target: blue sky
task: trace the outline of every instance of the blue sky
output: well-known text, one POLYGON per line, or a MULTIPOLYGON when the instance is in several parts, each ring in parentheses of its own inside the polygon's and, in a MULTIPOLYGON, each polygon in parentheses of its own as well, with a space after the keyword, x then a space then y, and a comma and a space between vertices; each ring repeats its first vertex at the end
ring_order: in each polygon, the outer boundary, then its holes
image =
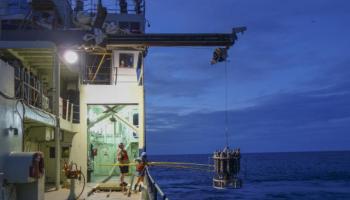
MULTIPOLYGON (((350 1, 330 0, 289 1, 267 0, 262 1, 228 0, 213 1, 209 0, 152 0, 147 3, 147 18, 152 25, 146 32, 165 33, 197 33, 230 32, 233 26, 247 26, 248 30, 229 51, 228 72, 229 142, 231 147, 240 146, 243 152, 311 151, 322 150, 350 150, 350 38, 350 1)), ((224 116, 225 64, 209 65, 214 48, 202 47, 176 48, 151 48, 146 59, 145 73, 147 110, 147 137, 148 153, 155 154, 208 153, 223 147, 225 143, 224 132, 224 116)))

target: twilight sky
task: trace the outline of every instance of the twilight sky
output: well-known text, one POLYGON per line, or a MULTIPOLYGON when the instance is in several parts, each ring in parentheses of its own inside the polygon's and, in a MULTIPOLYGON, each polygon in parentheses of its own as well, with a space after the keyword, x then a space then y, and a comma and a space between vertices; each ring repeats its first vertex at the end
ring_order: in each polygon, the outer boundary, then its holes
MULTIPOLYGON (((276 0, 222 0, 218 1, 208 0, 149 0, 147 4, 147 18, 152 25, 146 32, 169 33, 184 32, 195 33, 218 32, 230 32, 233 26, 247 26, 248 30, 244 35, 240 35, 236 45, 229 50, 228 74, 229 80, 229 142, 231 147, 241 147, 243 152, 307 151, 322 150, 350 150, 350 2, 346 0, 312 0, 304 1, 286 0, 282 1, 276 0)), ((214 47, 176 47, 174 48, 151 48, 146 59, 145 79, 146 83, 147 119, 147 149, 150 154, 208 153, 224 147, 225 142, 224 133, 224 64, 209 65, 214 47)))

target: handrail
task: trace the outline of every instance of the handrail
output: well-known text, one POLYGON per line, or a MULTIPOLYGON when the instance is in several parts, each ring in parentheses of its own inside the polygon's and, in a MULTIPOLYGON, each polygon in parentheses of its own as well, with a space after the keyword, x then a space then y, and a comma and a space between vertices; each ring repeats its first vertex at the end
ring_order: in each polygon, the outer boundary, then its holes
MULTIPOLYGON (((15 74, 14 78, 15 82, 15 92, 16 98, 21 99, 27 104, 46 111, 51 112, 51 108, 49 106, 49 98, 47 94, 49 92, 44 90, 44 87, 42 81, 38 76, 31 73, 31 71, 26 69, 22 67, 15 67, 15 74)), ((67 99, 60 98, 59 106, 60 106, 59 112, 59 116, 68 121, 74 123, 79 123, 79 106, 72 103, 67 99)))
POLYGON ((145 183, 147 186, 147 193, 148 199, 153 200, 161 199, 162 200, 169 200, 165 193, 163 192, 159 186, 154 180, 150 174, 149 170, 150 169, 146 168, 146 176, 145 183))
MULTIPOLYGON (((98 72, 99 73, 96 73, 97 67, 91 66, 89 66, 85 68, 85 72, 84 72, 82 81, 84 85, 88 84, 95 85, 111 85, 111 72, 115 67, 110 66, 106 67, 102 66, 98 72), (92 78, 95 77, 95 79, 92 78)), ((115 75, 126 77, 135 77, 135 80, 118 80, 118 83, 136 83, 138 82, 137 77, 137 71, 141 68, 118 68, 118 71, 115 75), (124 72, 120 70, 119 69, 127 69, 134 70, 130 73, 131 72, 124 72)))
POLYGON ((69 101, 69 99, 65 99, 61 97, 60 98, 60 109, 59 116, 68 121, 74 123, 79 123, 80 119, 75 116, 78 116, 80 112, 79 107, 79 105, 74 104, 69 101))
MULTIPOLYGON (((134 14, 141 15, 145 15, 145 0, 141 0, 139 9, 141 10, 137 11, 136 8, 136 4, 134 1, 126 0, 127 4, 126 10, 128 14, 134 14)), ((84 8, 83 8, 85 12, 94 13, 98 12, 97 11, 97 7, 98 3, 96 2, 92 2, 89 0, 83 0, 84 4, 84 8)), ((122 13, 120 8, 119 7, 119 3, 107 3, 107 4, 103 6, 106 6, 108 13, 113 14, 120 14, 122 13)), ((74 9, 75 3, 71 2, 71 6, 73 10, 74 9)))

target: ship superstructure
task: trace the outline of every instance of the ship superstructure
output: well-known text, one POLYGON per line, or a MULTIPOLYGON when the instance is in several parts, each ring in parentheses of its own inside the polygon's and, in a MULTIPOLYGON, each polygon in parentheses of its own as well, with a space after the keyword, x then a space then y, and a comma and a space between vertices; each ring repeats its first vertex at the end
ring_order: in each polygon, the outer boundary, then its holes
MULTIPOLYGON (((74 1, 62 0, 2 0, 0 4, 0 65, 1 69, 0 128, 3 133, 0 137, 0 168, 1 194, 3 199, 43 199, 43 183, 45 179, 46 186, 53 185, 58 189, 68 180, 62 170, 64 163, 74 161, 86 177, 86 182, 99 182, 119 173, 118 169, 104 164, 116 163, 116 154, 118 143, 124 143, 131 161, 137 158, 142 151, 146 151, 145 132, 144 60, 149 46, 231 46, 237 38, 236 33, 243 32, 246 28, 238 28, 227 34, 146 34, 145 1, 141 0, 96 1, 78 0, 74 1), (14 163, 20 164, 19 170, 30 171, 19 177, 10 176, 14 163)), ((150 193, 158 193, 153 180, 149 176, 150 193)), ((131 175, 135 169, 131 166, 131 175)))

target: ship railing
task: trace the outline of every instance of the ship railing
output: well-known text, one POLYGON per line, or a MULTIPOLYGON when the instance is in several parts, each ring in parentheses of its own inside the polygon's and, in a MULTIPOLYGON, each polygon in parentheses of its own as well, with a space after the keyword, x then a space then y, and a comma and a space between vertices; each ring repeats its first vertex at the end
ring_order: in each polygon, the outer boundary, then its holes
MULTIPOLYGON (((100 67, 98 71, 96 68, 98 67, 94 66, 88 66, 83 74, 82 81, 83 84, 96 85, 111 85, 111 75, 112 67, 108 66, 109 67, 100 67)), ((122 80, 118 79, 117 82, 120 83, 134 83, 139 82, 140 76, 140 70, 141 69, 137 68, 134 73, 125 73, 119 71, 113 76, 119 76, 128 77, 132 77, 136 76, 135 80, 131 78, 127 78, 122 80)))
POLYGON ((12 0, 8 2, 1 0, 0 1, 0 19, 2 20, 11 19, 15 19, 20 20, 24 18, 28 12, 29 8, 28 3, 27 3, 22 0, 12 0))
POLYGON ((80 115, 79 105, 74 104, 68 99, 66 99, 60 98, 59 105, 60 109, 59 110, 59 116, 63 119, 68 121, 72 123, 79 123, 79 113, 80 115))
POLYGON ((96 66, 88 66, 86 69, 83 79, 83 84, 89 84, 106 85, 110 85, 110 80, 111 76, 110 71, 111 71, 111 67, 107 66, 109 67, 101 66, 98 71, 96 66))
POLYGON ((49 104, 49 97, 45 94, 42 83, 39 79, 39 78, 23 68, 16 67, 15 70, 15 92, 16 98, 20 99, 26 103, 35 107, 40 108, 46 111, 50 111, 49 104))
POLYGON ((145 180, 144 180, 147 187, 146 198, 146 199, 151 200, 159 200, 157 199, 164 200, 169 200, 165 193, 163 192, 159 186, 154 180, 150 174, 149 170, 150 169, 146 168, 146 173, 145 180))
MULTIPOLYGON (((53 99, 47 94, 53 91, 44 89, 44 84, 38 75, 34 75, 31 71, 26 69, 22 67, 14 67, 15 71, 15 94, 16 98, 21 100, 25 104, 38 108, 51 113, 52 109, 50 106, 50 101, 53 99)), ((73 102, 67 99, 60 98, 59 105, 60 105, 59 114, 60 117, 70 122, 75 123, 79 123, 80 113, 79 105, 73 104, 73 102)))
MULTIPOLYGON (((141 4, 136 4, 134 0, 126 0, 127 4, 127 8, 122 11, 120 8, 119 3, 115 2, 111 3, 106 3, 102 6, 105 6, 107 9, 107 13, 112 14, 133 14, 144 15, 145 13, 145 0, 141 0, 140 3, 141 4)), ((84 4, 84 11, 90 13, 96 13, 97 11, 97 0, 83 0, 84 4)), ((76 2, 75 0, 69 0, 73 10, 75 8, 76 2)))

